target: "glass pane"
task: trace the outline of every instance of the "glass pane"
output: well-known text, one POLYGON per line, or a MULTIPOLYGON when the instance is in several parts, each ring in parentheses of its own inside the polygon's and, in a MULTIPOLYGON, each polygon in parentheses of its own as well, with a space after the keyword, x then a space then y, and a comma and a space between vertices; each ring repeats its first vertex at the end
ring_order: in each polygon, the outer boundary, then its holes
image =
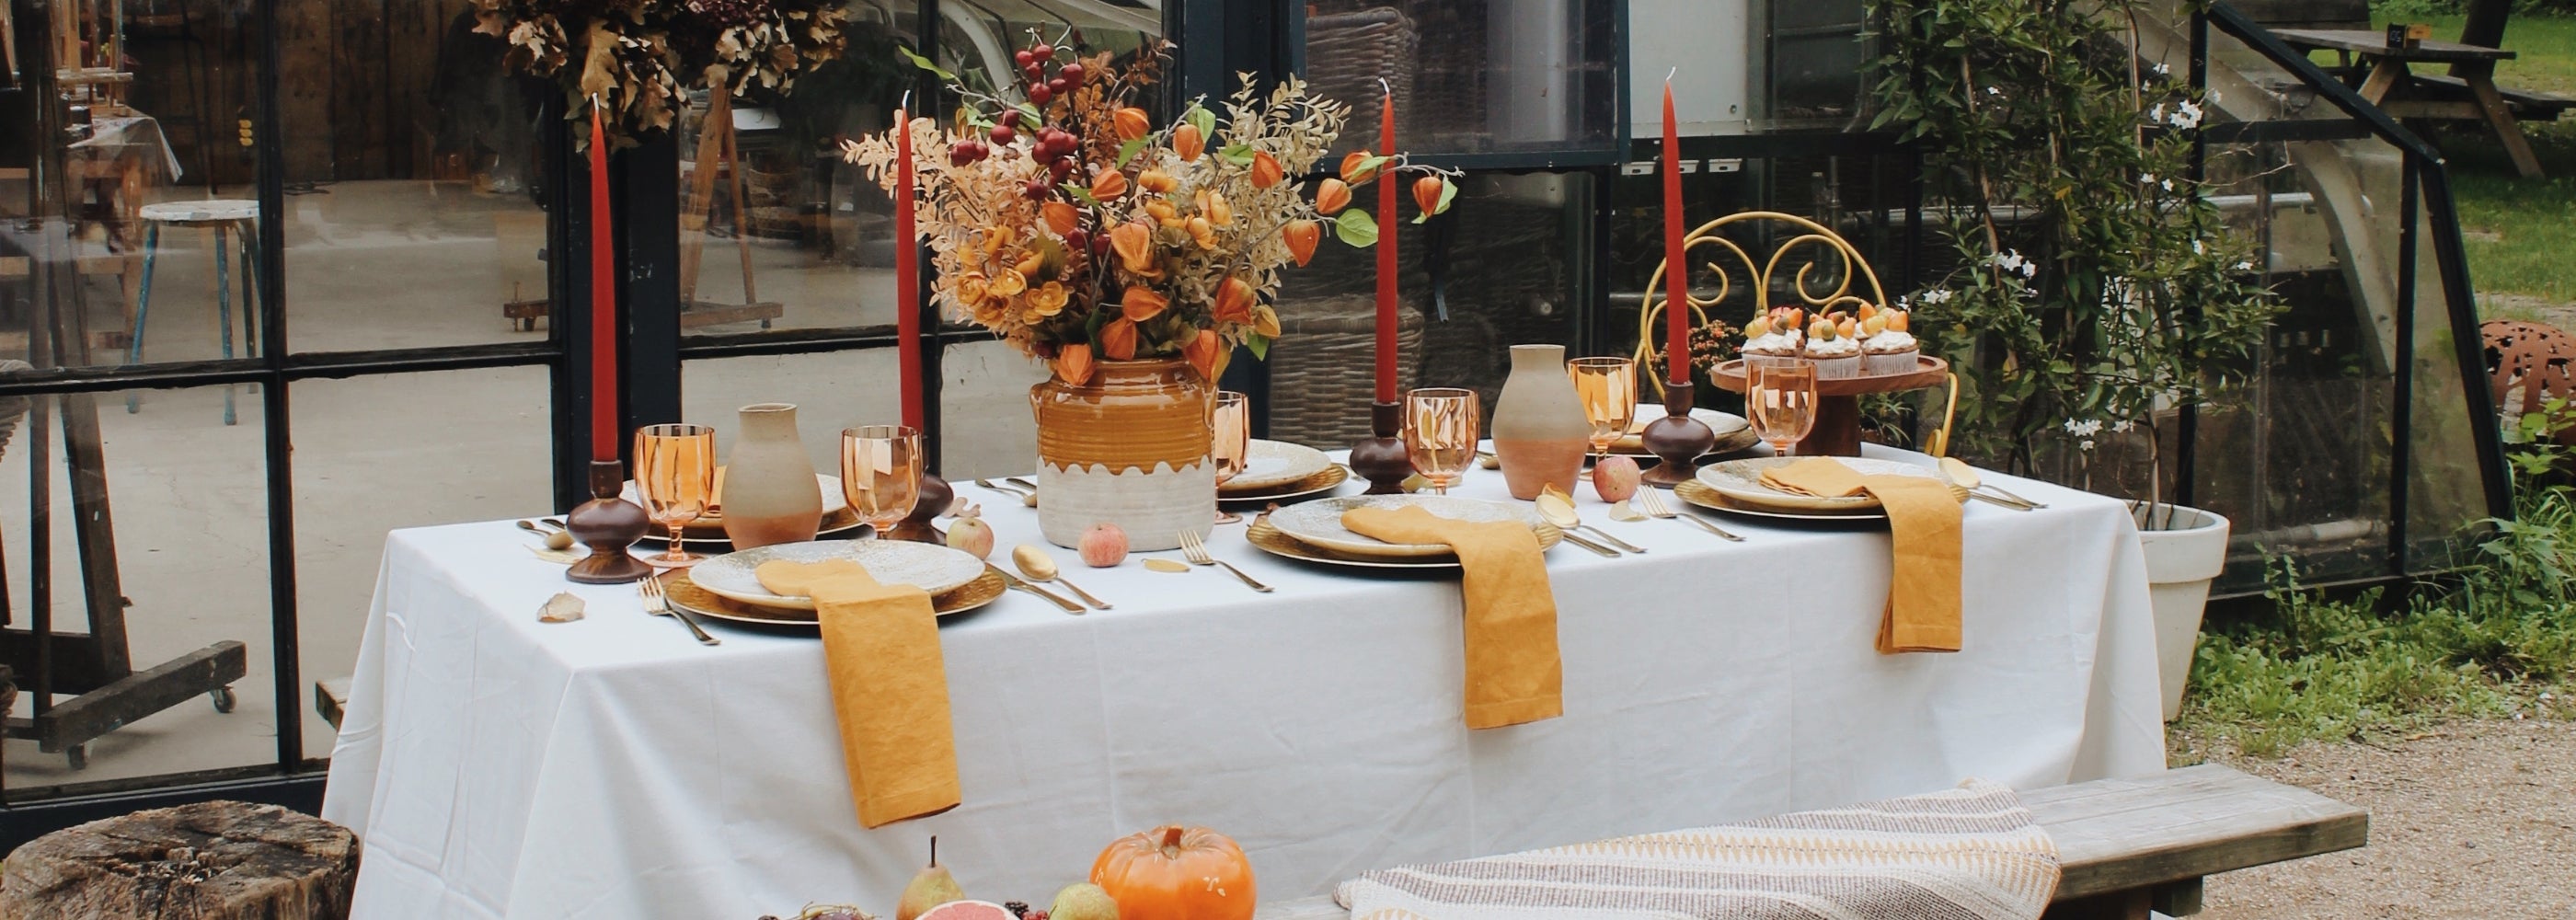
POLYGON ((1387 80, 1396 100, 1398 147, 1413 153, 1466 153, 1608 146, 1616 126, 1616 3, 1598 0, 1324 0, 1306 4, 1305 76, 1316 94, 1351 105, 1352 121, 1336 151, 1378 146, 1381 79, 1387 80))
POLYGON ((770 402, 794 403, 799 407, 797 422, 803 443, 818 472, 836 471, 839 433, 845 428, 867 424, 887 424, 900 420, 897 354, 892 348, 773 356, 701 359, 683 362, 682 421, 716 427, 720 451, 729 451, 739 427, 738 411, 742 406, 770 402))
MULTIPOLYGON (((553 509, 550 374, 544 367, 511 368, 303 381, 292 385, 300 665, 307 695, 313 682, 351 675, 373 594, 386 533, 394 529, 539 515, 553 509)), ((333 729, 314 712, 309 696, 296 705, 304 723, 306 757, 327 757, 334 741, 333 729)))
POLYGON ((0 664, 12 668, 20 692, 0 755, 0 785, 11 802, 67 792, 79 784, 276 762, 272 690, 264 432, 255 411, 230 427, 223 423, 226 387, 0 400, 0 574, 4 577, 0 664), (46 595, 56 639, 49 723, 56 737, 34 723, 38 691, 31 626, 46 595), (118 679, 187 658, 210 661, 216 680, 187 676, 117 684, 118 679), (207 693, 229 685, 233 711, 217 712, 207 693), (86 769, 74 769, 68 750, 77 743, 86 769))
POLYGON ((969 334, 982 340, 948 346, 944 351, 941 429, 942 445, 941 474, 959 482, 978 476, 1004 476, 1030 474, 1037 465, 1036 433, 1028 388, 1044 381, 1049 372, 1045 366, 998 341, 969 334))
POLYGON ((1629 5, 1629 125, 1631 137, 1654 138, 1662 136, 1662 83, 1672 76, 1678 135, 1720 135, 1788 129, 1859 130, 1873 110, 1867 100, 1868 64, 1875 54, 1864 0, 1634 0, 1629 5))
POLYGON ((508 74, 502 39, 473 32, 473 9, 450 4, 355 4, 316 0, 281 0, 277 9, 282 111, 286 198, 284 210, 288 296, 293 347, 300 352, 542 341, 548 305, 544 276, 545 214, 539 206, 538 90, 508 74))
MULTIPOLYGON (((1402 302, 1399 371, 1402 387, 1455 386, 1478 389, 1490 409, 1507 372, 1507 347, 1516 343, 1573 343, 1577 325, 1577 293, 1592 251, 1590 228, 1595 199, 1589 174, 1478 174, 1467 175, 1450 214, 1427 225, 1403 224, 1399 231, 1402 302)), ((1326 242, 1310 267, 1289 272, 1278 300, 1284 335, 1270 350, 1270 437, 1329 449, 1346 447, 1368 432, 1373 383, 1375 253, 1326 242)))
MULTIPOLYGON (((2489 515, 2472 425, 2486 423, 2468 412, 2468 394, 2456 345, 2461 338, 2481 336, 2479 329, 2454 329, 2432 239, 2438 225, 2427 210, 2419 213, 2412 355, 2408 489, 2406 562, 2410 571, 2428 571, 2460 564, 2453 552, 2466 526, 2489 515)), ((2467 369, 2479 387, 2487 386, 2483 361, 2467 369)))

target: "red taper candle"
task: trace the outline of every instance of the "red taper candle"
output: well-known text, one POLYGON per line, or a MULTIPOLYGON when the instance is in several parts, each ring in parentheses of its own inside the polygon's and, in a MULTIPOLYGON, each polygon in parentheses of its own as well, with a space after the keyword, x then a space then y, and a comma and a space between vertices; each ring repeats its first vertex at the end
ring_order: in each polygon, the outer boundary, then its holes
POLYGON ((1662 116, 1663 120, 1662 161, 1664 240, 1666 252, 1668 383, 1679 384, 1690 382, 1687 357, 1691 309, 1688 297, 1686 239, 1677 128, 1671 83, 1668 76, 1664 89, 1662 116))
POLYGON ((898 361, 902 424, 920 430, 924 425, 921 347, 921 305, 916 228, 915 175, 909 113, 899 108, 894 117, 898 121, 895 202, 895 284, 899 340, 898 361))
MULTIPOLYGON (((1379 169, 1379 204, 1376 216, 1379 230, 1377 249, 1376 402, 1393 403, 1397 398, 1397 330, 1398 262, 1396 231, 1398 221, 1396 183, 1390 171, 1391 161, 1379 169)), ((1383 99, 1381 125, 1381 153, 1389 158, 1395 154, 1395 118, 1391 88, 1383 99)))
POLYGON ((613 231, 608 170, 608 139, 603 131, 599 97, 593 97, 588 162, 590 177, 590 232, 591 403, 593 459, 597 461, 615 461, 619 458, 617 326, 618 314, 614 284, 613 231))

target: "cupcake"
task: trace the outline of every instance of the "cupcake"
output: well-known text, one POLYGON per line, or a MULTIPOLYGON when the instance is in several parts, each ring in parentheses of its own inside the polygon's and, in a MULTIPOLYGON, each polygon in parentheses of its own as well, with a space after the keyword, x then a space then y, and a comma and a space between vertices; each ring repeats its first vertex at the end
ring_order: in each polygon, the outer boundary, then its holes
POLYGON ((1800 334, 1794 327, 1780 328, 1771 317, 1756 317, 1745 328, 1746 340, 1740 351, 1746 357, 1797 357, 1801 355, 1803 343, 1800 334))
POLYGON ((1819 319, 1809 328, 1803 353, 1815 366, 1818 379, 1835 379, 1855 377, 1861 373, 1862 353, 1860 342, 1856 338, 1845 334, 1832 319, 1819 319))
POLYGON ((1863 323, 1866 334, 1862 340, 1863 372, 1872 376, 1908 373, 1918 368, 1919 345, 1907 330, 1909 319, 1904 311, 1889 310, 1882 312, 1863 323))

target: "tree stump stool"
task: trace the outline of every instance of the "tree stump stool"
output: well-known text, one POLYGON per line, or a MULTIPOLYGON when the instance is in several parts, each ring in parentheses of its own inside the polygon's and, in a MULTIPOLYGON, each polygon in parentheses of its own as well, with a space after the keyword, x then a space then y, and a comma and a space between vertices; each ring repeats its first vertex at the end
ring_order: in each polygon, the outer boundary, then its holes
POLYGON ((32 841, 9 855, 0 878, 0 917, 9 920, 346 920, 360 854, 354 834, 337 825, 277 806, 221 801, 138 812, 62 830, 32 841))

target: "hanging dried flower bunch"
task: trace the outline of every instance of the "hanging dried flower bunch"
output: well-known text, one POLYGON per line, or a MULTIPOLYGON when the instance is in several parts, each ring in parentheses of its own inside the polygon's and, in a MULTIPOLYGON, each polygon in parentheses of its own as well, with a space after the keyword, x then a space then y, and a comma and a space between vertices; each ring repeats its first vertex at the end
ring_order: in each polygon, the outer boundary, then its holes
POLYGON ((736 94, 755 87, 786 91, 798 76, 840 55, 845 45, 842 6, 831 0, 476 0, 479 32, 503 38, 510 46, 508 60, 513 68, 555 80, 567 93, 567 119, 586 119, 590 99, 600 100, 610 134, 623 137, 669 128, 677 118, 675 102, 684 90, 719 87, 736 94))
MULTIPOLYGON (((1378 238, 1374 217, 1350 205, 1353 187, 1378 179, 1406 182, 1423 216, 1446 211, 1456 192, 1448 174, 1392 156, 1352 153, 1334 177, 1306 183, 1343 128, 1346 106, 1310 94, 1294 76, 1263 96, 1249 84, 1215 106, 1193 101, 1172 123, 1157 127, 1134 101, 1157 79, 1170 45, 1154 46, 1120 69, 1107 52, 1085 58, 1035 38, 1015 55, 1026 79, 1025 102, 1006 101, 952 86, 968 102, 947 127, 924 117, 911 126, 921 234, 933 250, 938 301, 947 314, 982 325, 1024 353, 1051 362, 1058 377, 1079 385, 1091 379, 1096 361, 1181 356, 1212 381, 1239 344, 1261 358, 1281 330, 1273 301, 1286 266, 1307 264, 1327 230, 1348 245, 1367 247, 1378 238)), ((844 143, 845 158, 894 192, 895 131, 844 143)))

